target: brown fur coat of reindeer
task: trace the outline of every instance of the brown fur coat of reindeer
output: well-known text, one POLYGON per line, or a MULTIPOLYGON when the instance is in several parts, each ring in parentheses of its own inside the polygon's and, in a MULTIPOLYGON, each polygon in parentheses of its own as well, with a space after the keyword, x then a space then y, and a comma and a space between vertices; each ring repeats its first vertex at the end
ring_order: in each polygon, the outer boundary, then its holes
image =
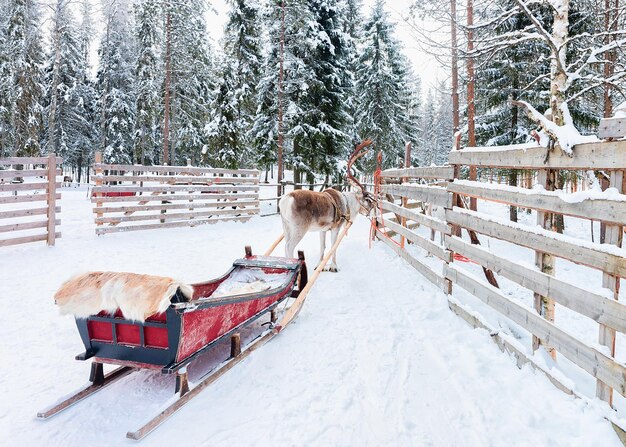
MULTIPOLYGON (((326 244, 326 233, 330 231, 331 235, 331 247, 335 242, 341 228, 346 222, 353 222, 359 213, 366 215, 376 206, 376 200, 351 173, 352 164, 366 153, 365 148, 372 143, 369 139, 356 146, 348 161, 347 176, 362 191, 356 192, 340 192, 331 188, 319 192, 307 190, 298 190, 288 193, 280 200, 279 204, 285 240, 285 257, 293 257, 295 248, 307 232, 320 231, 320 263, 323 258, 326 244)), ((324 270, 337 272, 336 251, 331 262, 324 270)))

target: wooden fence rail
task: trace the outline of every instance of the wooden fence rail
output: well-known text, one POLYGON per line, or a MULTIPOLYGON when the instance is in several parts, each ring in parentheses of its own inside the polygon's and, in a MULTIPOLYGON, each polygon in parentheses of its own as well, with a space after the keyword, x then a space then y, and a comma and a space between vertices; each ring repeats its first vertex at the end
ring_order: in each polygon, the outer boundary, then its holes
MULTIPOLYGON (((618 301, 620 277, 626 277, 626 249, 621 248, 623 231, 626 224, 626 194, 622 194, 626 161, 626 140, 582 144, 574 147, 572 157, 554 151, 547 155, 546 148, 523 145, 504 147, 470 148, 450 152, 450 166, 421 168, 392 169, 383 171, 381 193, 380 206, 385 215, 379 217, 375 235, 432 282, 449 293, 450 308, 470 322, 478 318, 450 295, 455 284, 469 292, 527 331, 533 338, 533 350, 542 344, 550 352, 558 352, 597 379, 597 396, 612 405, 612 390, 626 396, 626 366, 615 359, 615 333, 626 331, 626 306, 618 301), (449 181, 462 166, 534 170, 536 175, 528 174, 542 187, 530 189, 525 181, 524 187, 456 179, 449 181), (587 191, 572 193, 552 190, 556 170, 597 170, 608 176, 609 191, 587 191), (555 232, 550 213, 606 224, 605 244, 555 232), (554 302, 598 323, 598 342, 593 344, 560 327, 554 312, 554 302), (456 255, 527 289, 535 298, 534 309, 507 295, 473 272, 467 263, 455 262, 456 255), (489 202, 535 210, 538 226, 508 221, 505 217, 467 209, 464 198, 480 199, 479 208, 489 202), (602 272, 602 283, 580 286, 556 277, 556 267, 552 258, 562 258, 579 265, 582 270, 594 269, 602 272), (524 265, 479 244, 479 235, 534 251, 537 262, 535 266, 524 265), (424 262, 411 247, 406 249, 388 237, 395 233, 443 262, 424 262), (440 233, 444 243, 440 245, 433 236, 428 240, 418 229, 410 230, 404 225, 407 220, 440 233), (407 206, 409 200, 420 202, 423 210, 440 209, 438 218, 407 206), (473 234, 469 241, 462 238, 461 229, 473 234), (598 345, 606 346, 605 350, 597 349, 598 345)), ((533 359, 513 349, 521 357, 543 370, 533 359)), ((499 337, 497 341, 511 351, 510 345, 499 337)), ((481 323, 474 326, 489 327, 481 323)))
POLYGON ((61 222, 57 217, 61 210, 56 202, 62 198, 59 189, 62 183, 56 179, 62 173, 59 167, 63 160, 51 154, 46 157, 18 157, 0 158, 0 247, 39 241, 45 241, 50 246, 55 245, 55 239, 61 237, 61 233, 57 229, 61 222))
POLYGON ((116 232, 203 225, 223 221, 244 221, 259 213, 259 171, 247 169, 238 170, 226 169, 200 168, 189 166, 155 166, 104 164, 100 153, 96 153, 95 174, 94 178, 96 185, 93 189, 91 200, 94 204, 96 231, 98 235, 116 232))

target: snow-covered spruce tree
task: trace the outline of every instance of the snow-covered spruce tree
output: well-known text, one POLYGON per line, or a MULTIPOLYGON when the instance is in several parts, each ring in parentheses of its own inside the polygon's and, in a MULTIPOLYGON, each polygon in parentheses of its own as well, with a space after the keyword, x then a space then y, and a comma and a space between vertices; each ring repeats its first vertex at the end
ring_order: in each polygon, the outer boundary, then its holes
POLYGON ((87 77, 87 63, 77 27, 71 11, 71 0, 57 0, 53 7, 51 47, 47 58, 45 74, 46 94, 44 116, 45 127, 44 138, 44 146, 47 152, 54 152, 62 156, 65 164, 78 167, 84 155, 84 151, 93 144, 93 126, 91 105, 95 98, 93 90, 87 77))
POLYGON ((9 9, 9 0, 0 0, 0 157, 8 157, 13 146, 11 138, 11 103, 10 96, 11 84, 10 57, 8 37, 9 9))
POLYGON ((448 155, 451 149, 450 141, 450 137, 453 133, 453 124, 452 115, 453 111, 452 98, 449 88, 446 83, 443 81, 439 83, 437 90, 435 114, 434 120, 436 124, 434 130, 434 155, 433 160, 434 164, 440 166, 448 162, 448 155))
MULTIPOLYGON (((262 74, 257 93, 257 110, 252 131, 255 160, 258 165, 267 169, 276 161, 277 153, 279 96, 278 92, 280 59, 280 45, 282 10, 281 0, 270 0, 263 15, 268 37, 262 74)), ((300 110, 296 100, 300 92, 307 84, 312 72, 306 70, 304 62, 294 50, 303 40, 305 35, 305 25, 311 21, 311 14, 304 0, 293 0, 285 3, 284 76, 282 87, 283 130, 284 134, 296 125, 295 121, 300 115, 300 110)), ((312 167, 306 164, 300 155, 285 147, 284 158, 293 168, 298 182, 300 172, 312 171, 312 167)))
POLYGON ((211 164, 233 168, 246 164, 252 159, 251 148, 253 122, 256 111, 257 87, 260 81, 262 67, 260 13, 257 1, 229 0, 230 10, 222 41, 223 49, 223 56, 218 68, 219 80, 211 110, 211 120, 207 128, 210 139, 210 154, 211 164))
POLYGON ((43 52, 41 44, 39 7, 37 3, 29 0, 12 0, 9 4, 9 21, 7 26, 6 43, 5 47, 10 55, 8 93, 10 108, 8 112, 10 127, 6 144, 10 145, 9 153, 18 156, 38 156, 41 151, 43 83, 43 72, 41 68, 43 60, 43 52))
POLYGON ((451 148, 450 143, 450 136, 452 133, 452 102, 449 88, 444 82, 440 82, 436 90, 430 88, 427 93, 425 102, 421 110, 420 128, 415 159, 420 166, 441 165, 447 163, 448 154, 451 148))
POLYGON ((278 63, 278 46, 272 46, 267 55, 264 61, 261 79, 258 86, 256 99, 257 105, 257 109, 252 126, 251 134, 252 138, 251 142, 253 150, 253 163, 261 168, 266 168, 266 182, 268 172, 271 165, 276 162, 277 146, 277 136, 278 132, 277 123, 278 103, 277 94, 278 76, 276 76, 278 63))
POLYGON ((412 146, 411 159, 411 166, 415 166, 417 162, 417 154, 419 150, 421 127, 421 123, 423 116, 422 91, 422 85, 421 78, 417 75, 411 73, 408 77, 407 87, 408 97, 407 99, 408 103, 407 108, 408 112, 407 116, 409 120, 406 122, 408 139, 407 137, 407 142, 411 142, 412 146))
POLYGON ((92 0, 80 0, 79 9, 80 21, 78 27, 78 36, 81 58, 80 73, 82 77, 78 85, 78 95, 82 101, 82 111, 86 126, 83 128, 82 137, 76 142, 77 154, 76 164, 78 171, 78 182, 82 182, 82 175, 84 170, 88 181, 89 175, 89 167, 93 159, 95 150, 99 140, 99 131, 97 109, 98 96, 96 92, 95 83, 90 73, 91 68, 90 61, 90 50, 94 32, 94 28, 92 18, 92 0))
POLYGON ((170 89, 171 93, 171 115, 170 136, 171 142, 170 165, 185 163, 189 157, 194 165, 202 159, 201 152, 208 140, 205 128, 210 116, 210 107, 214 88, 212 54, 205 20, 206 2, 202 0, 190 0, 183 2, 167 0, 164 8, 169 8, 171 24, 171 67, 172 76, 170 89))
POLYGON ((160 111, 162 107, 162 96, 161 91, 163 75, 159 47, 159 43, 162 39, 160 0, 139 0, 134 4, 135 26, 135 35, 137 43, 137 56, 135 68, 135 91, 134 158, 135 162, 146 165, 159 163, 161 147, 160 111))
POLYGON ((134 40, 129 21, 128 4, 124 1, 118 0, 113 2, 103 1, 104 29, 98 52, 99 58, 99 66, 97 76, 98 110, 100 130, 100 141, 99 148, 103 151, 104 162, 123 163, 132 163, 133 157, 133 143, 135 115, 134 80, 134 40))
MULTIPOLYGON (((417 141, 419 130, 419 123, 421 95, 421 81, 418 76, 414 75, 409 62, 407 58, 402 55, 398 59, 393 61, 392 65, 394 72, 398 78, 402 80, 399 91, 399 104, 403 112, 398 117, 398 124, 404 136, 404 142, 413 142, 417 141)), ((404 159, 404 144, 398 150, 399 163, 402 164, 404 159)))
POLYGON ((311 16, 308 26, 304 27, 304 37, 293 50, 294 54, 302 63, 301 72, 292 73, 299 80, 306 71, 308 77, 300 86, 294 99, 299 109, 298 116, 292 119, 294 126, 289 129, 288 136, 294 141, 294 154, 301 154, 304 161, 311 169, 307 171, 308 182, 313 183, 313 171, 325 175, 327 179, 337 172, 337 162, 347 156, 348 140, 344 130, 350 119, 345 106, 346 54, 340 9, 337 1, 309 0, 308 5, 311 16))
POLYGON ((78 30, 80 45, 83 55, 83 59, 88 62, 89 58, 89 53, 94 34, 94 27, 92 15, 92 0, 79 0, 79 13, 80 21, 78 26, 78 30))
POLYGON ((435 163, 435 157, 436 153, 435 140, 436 127, 438 123, 435 122, 436 112, 436 107, 433 89, 429 87, 425 101, 422 107, 422 115, 420 121, 420 130, 417 142, 418 147, 417 151, 417 162, 419 166, 429 166, 435 163))
POLYGON ((358 45, 362 35, 363 18, 361 13, 363 6, 361 0, 347 0, 344 6, 343 15, 343 29, 345 36, 346 83, 345 90, 345 106, 350 119, 346 126, 346 132, 349 137, 349 141, 357 141, 361 139, 358 131, 358 92, 356 84, 357 71, 359 56, 359 50, 358 45))
POLYGON ((384 8, 384 3, 378 0, 364 26, 362 48, 357 79, 357 87, 360 94, 359 103, 359 127, 361 136, 373 139, 377 149, 383 150, 383 165, 388 166, 396 165, 398 155, 403 153, 404 144, 411 137, 407 128, 410 123, 407 98, 411 96, 407 91, 407 63, 400 50, 400 45, 393 36, 394 29, 384 8))

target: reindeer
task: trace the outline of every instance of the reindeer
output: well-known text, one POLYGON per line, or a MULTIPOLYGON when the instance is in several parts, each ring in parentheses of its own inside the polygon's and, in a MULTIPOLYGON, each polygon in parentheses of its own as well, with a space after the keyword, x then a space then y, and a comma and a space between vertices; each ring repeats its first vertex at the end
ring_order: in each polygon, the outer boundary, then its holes
MULTIPOLYGON (((308 231, 320 231, 320 264, 324 256, 327 232, 331 231, 331 244, 335 243, 340 229, 346 222, 353 222, 358 213, 368 215, 376 205, 376 200, 351 173, 352 164, 366 153, 365 148, 372 143, 369 139, 356 146, 348 161, 347 170, 347 176, 354 184, 360 188, 361 192, 340 192, 331 188, 319 192, 307 190, 295 190, 282 197, 279 203, 285 241, 285 257, 293 257, 294 249, 308 231)), ((336 253, 335 253, 330 264, 323 269, 326 271, 337 272, 336 253)))

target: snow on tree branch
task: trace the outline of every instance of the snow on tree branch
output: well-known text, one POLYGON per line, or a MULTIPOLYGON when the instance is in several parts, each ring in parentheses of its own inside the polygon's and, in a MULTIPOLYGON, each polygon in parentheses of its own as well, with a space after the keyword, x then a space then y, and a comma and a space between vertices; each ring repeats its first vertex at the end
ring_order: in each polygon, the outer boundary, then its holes
POLYGON ((573 147, 577 144, 592 142, 597 141, 597 137, 593 136, 583 136, 574 126, 567 102, 561 103, 561 111, 564 121, 564 125, 560 126, 555 123, 539 112, 530 104, 525 101, 515 100, 510 100, 511 104, 526 109, 527 115, 531 120, 539 124, 542 129, 554 140, 563 152, 569 156, 573 156, 573 147))

